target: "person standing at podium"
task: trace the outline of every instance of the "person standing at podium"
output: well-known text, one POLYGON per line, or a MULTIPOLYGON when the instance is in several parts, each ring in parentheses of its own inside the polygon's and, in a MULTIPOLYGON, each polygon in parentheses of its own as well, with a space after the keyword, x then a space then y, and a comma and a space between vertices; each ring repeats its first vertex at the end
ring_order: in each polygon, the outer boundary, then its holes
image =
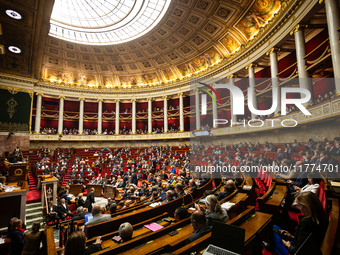
POLYGON ((92 204, 95 203, 94 194, 94 190, 96 189, 92 188, 91 188, 90 192, 87 194, 87 198, 85 202, 85 207, 88 208, 89 213, 91 210, 92 212, 92 204))

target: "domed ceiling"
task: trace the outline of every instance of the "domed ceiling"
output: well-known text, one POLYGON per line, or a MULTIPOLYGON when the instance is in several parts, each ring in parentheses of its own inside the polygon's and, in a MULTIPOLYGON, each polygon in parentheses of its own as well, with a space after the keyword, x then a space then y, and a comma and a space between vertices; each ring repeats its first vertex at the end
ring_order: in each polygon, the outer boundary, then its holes
MULTIPOLYGON (((232 1, 194 0, 182 0, 172 1, 167 8, 167 0, 160 1, 154 0, 146 1, 159 13, 167 9, 160 22, 150 31, 143 35, 143 28, 140 32, 141 37, 135 38, 139 35, 131 30, 130 38, 123 37, 113 36, 112 41, 108 43, 109 35, 100 39, 101 29, 115 33, 115 26, 129 17, 128 11, 133 11, 132 3, 136 4, 143 1, 76 1, 56 0, 51 19, 50 35, 45 44, 42 72, 42 79, 65 86, 86 87, 97 87, 110 90, 114 89, 162 86, 206 71, 213 66, 220 65, 222 61, 238 51, 241 45, 247 43, 258 33, 259 29, 267 24, 280 9, 280 0, 257 0, 253 1, 239 0, 232 1), (116 44, 102 46, 99 42, 92 45, 95 39, 83 36, 97 30, 98 40, 105 44, 109 43, 116 44), (53 33, 57 25, 66 27, 74 32, 53 33), (74 2, 74 10, 63 7, 66 2, 74 2), (54 37, 58 35, 69 41, 54 37), (86 15, 80 14, 83 7, 86 15)), ((157 20, 145 22, 145 28, 149 23, 155 24, 157 20)), ((131 28, 122 26, 117 29, 130 29, 131 28)))

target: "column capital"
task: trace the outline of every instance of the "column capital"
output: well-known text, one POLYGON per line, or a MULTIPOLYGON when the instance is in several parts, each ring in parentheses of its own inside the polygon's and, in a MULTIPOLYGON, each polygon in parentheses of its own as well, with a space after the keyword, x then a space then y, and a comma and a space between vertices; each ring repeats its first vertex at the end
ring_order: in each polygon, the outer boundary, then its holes
POLYGON ((238 77, 234 74, 230 74, 232 75, 227 76, 228 79, 232 78, 236 78, 238 77))
POLYGON ((153 98, 147 98, 147 101, 153 101, 153 98))
POLYGON ((215 83, 210 84, 211 87, 213 87, 217 84, 215 83))
POLYGON ((118 102, 119 104, 120 100, 119 99, 115 99, 116 104, 118 102))
POLYGON ((60 96, 57 98, 61 99, 65 99, 65 96, 60 96))
POLYGON ((131 98, 131 102, 136 102, 136 99, 134 97, 132 100, 131 98))
POLYGON ((193 90, 195 91, 193 92, 197 92, 201 91, 197 88, 193 90))
POLYGON ((44 94, 40 92, 37 92, 36 95, 39 96, 44 96, 44 94))
POLYGON ((319 4, 323 4, 324 0, 319 0, 319 4))
POLYGON ((280 50, 280 48, 278 48, 272 47, 274 48, 269 49, 266 54, 267 55, 269 55, 274 52, 279 52, 280 50))
POLYGON ((308 25, 300 24, 298 24, 291 30, 290 35, 292 35, 296 32, 300 30, 304 29, 308 27, 308 25))
POLYGON ((257 67, 257 64, 253 63, 248 64, 245 68, 245 69, 249 69, 252 68, 257 67))
POLYGON ((183 96, 183 92, 179 92, 181 93, 178 93, 178 96, 183 96))
POLYGON ((85 101, 85 98, 78 98, 79 101, 85 101))
POLYGON ((168 96, 162 96, 162 99, 168 99, 168 96))
POLYGON ((99 98, 98 100, 97 98, 97 102, 103 102, 103 99, 99 98))

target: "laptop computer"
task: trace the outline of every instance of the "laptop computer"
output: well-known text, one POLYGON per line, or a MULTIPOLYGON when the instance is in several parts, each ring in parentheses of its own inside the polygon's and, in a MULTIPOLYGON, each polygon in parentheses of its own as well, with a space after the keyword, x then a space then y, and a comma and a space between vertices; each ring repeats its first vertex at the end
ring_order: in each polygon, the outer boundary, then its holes
POLYGON ((88 213, 86 214, 85 215, 85 223, 86 223, 93 218, 93 217, 92 213, 88 213))
POLYGON ((214 221, 212 226, 211 239, 211 244, 207 248, 203 254, 204 255, 243 255, 244 251, 245 229, 215 221, 214 221))

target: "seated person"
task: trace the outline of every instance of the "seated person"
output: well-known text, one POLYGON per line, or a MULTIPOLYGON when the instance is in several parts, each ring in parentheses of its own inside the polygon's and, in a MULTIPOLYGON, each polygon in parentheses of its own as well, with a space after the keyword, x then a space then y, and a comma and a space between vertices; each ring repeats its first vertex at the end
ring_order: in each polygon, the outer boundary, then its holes
POLYGON ((262 242, 265 249, 269 251, 275 250, 279 255, 294 254, 304 242, 308 238, 307 242, 304 246, 303 250, 305 254, 322 255, 320 248, 327 230, 328 223, 327 218, 322 205, 318 197, 313 193, 308 191, 308 192, 299 193, 295 199, 297 206, 302 213, 305 217, 300 221, 296 229, 294 236, 287 231, 282 229, 275 225, 273 225, 273 229, 278 229, 281 234, 291 241, 286 241, 281 238, 277 233, 274 233, 274 241, 273 245, 266 242, 262 242), (308 239, 311 232, 312 234, 308 239))
POLYGON ((112 214, 116 213, 117 209, 117 206, 115 202, 111 204, 110 203, 110 208, 109 209, 111 214, 112 214))
POLYGON ((111 220, 111 215, 109 214, 102 214, 101 211, 102 210, 100 205, 95 205, 94 207, 93 205, 92 212, 93 218, 86 223, 84 224, 87 226, 98 223, 106 221, 111 220))
POLYGON ((188 217, 189 217, 190 214, 188 213, 187 208, 183 207, 179 207, 175 210, 174 214, 174 218, 175 222, 181 221, 182 220, 188 217))
POLYGON ((63 198, 60 200, 61 202, 58 207, 59 216, 62 222, 63 221, 64 221, 67 216, 68 216, 72 218, 74 217, 74 215, 70 210, 68 204, 66 203, 64 198, 63 198))
POLYGON ((119 235, 121 238, 121 242, 125 242, 131 240, 133 233, 133 229, 131 224, 127 222, 123 223, 122 223, 119 228, 119 235))
POLYGON ((45 221, 49 222, 52 221, 56 221, 56 227, 58 230, 59 219, 60 219, 58 215, 58 207, 55 205, 53 205, 53 201, 50 201, 48 205, 48 209, 47 220, 45 221))
POLYGON ((205 215, 202 211, 195 211, 191 216, 191 224, 193 228, 194 232, 193 231, 194 234, 185 240, 179 243, 172 247, 172 250, 176 250, 194 241, 203 236, 211 231, 211 228, 207 223, 205 215))
POLYGON ((183 185, 181 183, 177 183, 175 186, 175 190, 177 194, 177 198, 181 197, 185 195, 183 188, 183 185))
POLYGON ((64 255, 71 255, 75 254, 84 255, 88 255, 102 250, 101 245, 102 240, 98 236, 95 243, 90 245, 91 246, 86 247, 86 237, 84 232, 80 231, 76 231, 71 234, 68 238, 66 242, 64 253, 64 255))
POLYGON ((172 191, 171 190, 167 190, 169 191, 166 191, 166 200, 163 202, 168 202, 174 200, 174 195, 172 191))
POLYGON ((73 217, 72 219, 73 221, 78 220, 85 219, 85 215, 88 213, 87 208, 83 207, 84 206, 79 206, 76 211, 77 212, 77 216, 73 217))
POLYGON ((228 180, 226 185, 223 188, 223 192, 220 192, 217 196, 217 198, 219 201, 225 198, 231 194, 236 190, 236 187, 233 181, 234 180, 228 180))
POLYGON ((212 226, 213 221, 219 221, 225 223, 229 221, 229 217, 225 209, 222 208, 220 204, 215 195, 208 195, 205 200, 205 202, 206 210, 204 210, 202 206, 200 206, 197 204, 195 205, 196 209, 205 212, 205 216, 207 221, 208 226, 212 226))

